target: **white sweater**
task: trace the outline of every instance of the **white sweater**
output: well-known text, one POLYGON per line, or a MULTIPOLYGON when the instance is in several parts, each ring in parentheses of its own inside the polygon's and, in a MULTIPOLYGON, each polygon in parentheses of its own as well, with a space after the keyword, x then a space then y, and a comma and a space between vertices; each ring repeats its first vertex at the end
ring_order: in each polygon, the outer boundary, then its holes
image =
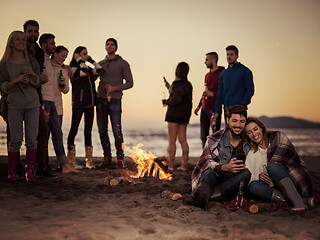
POLYGON ((68 74, 67 69, 61 66, 54 64, 46 55, 44 64, 45 66, 44 73, 47 74, 48 78, 48 82, 42 85, 41 91, 43 96, 43 100, 46 101, 50 101, 54 102, 57 110, 58 115, 63 115, 63 107, 62 96, 61 92, 65 94, 68 93, 69 89, 69 78, 68 74), (63 75, 66 80, 65 82, 65 86, 62 90, 59 86, 59 75, 61 69, 63 74, 63 75))
POLYGON ((255 180, 259 180, 259 174, 264 171, 264 166, 268 165, 267 164, 267 149, 263 149, 259 147, 257 151, 258 152, 255 152, 252 150, 249 151, 246 158, 246 165, 247 169, 251 172, 251 178, 250 182, 255 180))

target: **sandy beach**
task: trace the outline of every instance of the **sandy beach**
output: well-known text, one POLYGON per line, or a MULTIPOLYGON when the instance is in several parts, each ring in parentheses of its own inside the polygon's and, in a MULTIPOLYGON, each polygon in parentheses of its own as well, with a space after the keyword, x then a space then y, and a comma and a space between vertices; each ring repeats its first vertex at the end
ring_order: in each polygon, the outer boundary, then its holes
MULTIPOLYGON (((172 181, 162 180, 151 177, 146 177, 135 180, 137 184, 133 186, 125 185, 108 186, 103 183, 106 176, 113 177, 123 175, 125 171, 115 170, 103 170, 85 169, 83 174, 64 174, 57 172, 57 178, 37 178, 36 182, 30 183, 20 179, 17 183, 12 183, 7 180, 7 161, 6 156, 0 156, 0 201, 1 205, 0 224, 0 240, 31 239, 68 239, 87 240, 100 239, 104 240, 123 239, 179 239, 188 240, 221 239, 320 239, 320 205, 306 211, 297 213, 286 210, 253 214, 240 210, 232 211, 222 204, 217 202, 210 202, 208 212, 194 207, 183 205, 182 200, 173 201, 160 196, 162 191, 167 190, 184 194, 189 187, 192 169, 198 158, 191 158, 189 162, 189 171, 185 173, 176 171, 172 181)), ((304 157, 313 177, 316 192, 320 191, 320 157, 304 157)), ((125 158, 128 169, 135 170, 131 159, 125 158)), ((56 160, 52 157, 49 162, 56 168, 56 160)), ((181 161, 179 157, 176 162, 177 167, 181 161)), ((99 162, 100 158, 94 158, 94 162, 99 162)), ((84 160, 80 158, 80 162, 84 160)))

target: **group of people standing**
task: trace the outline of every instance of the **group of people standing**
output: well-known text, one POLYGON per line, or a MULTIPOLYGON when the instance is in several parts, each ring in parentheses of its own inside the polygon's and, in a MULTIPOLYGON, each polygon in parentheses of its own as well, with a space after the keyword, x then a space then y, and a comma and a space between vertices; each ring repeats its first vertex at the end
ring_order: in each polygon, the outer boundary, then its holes
POLYGON ((39 37, 39 23, 34 20, 27 20, 23 26, 24 31, 14 31, 9 35, 5 51, 0 63, 0 86, 2 106, 6 107, 7 111, 4 118, 7 123, 8 161, 8 180, 17 181, 17 169, 20 165, 20 149, 23 139, 23 132, 25 132, 26 152, 25 176, 27 181, 34 181, 34 169, 38 176, 55 177, 48 163, 48 142, 50 133, 60 169, 63 173, 78 172, 75 156, 75 139, 82 116, 84 115, 85 127, 84 131, 86 156, 86 167, 92 168, 92 128, 94 116, 94 107, 97 106, 97 115, 100 138, 104 153, 104 161, 97 168, 115 168, 112 160, 108 130, 108 118, 110 117, 117 150, 117 168, 123 168, 123 139, 121 125, 121 105, 122 91, 131 88, 134 84, 129 64, 116 53, 118 45, 114 38, 107 39, 106 44, 107 57, 97 64, 90 56, 86 48, 82 46, 76 47, 69 65, 64 63, 68 55, 68 49, 61 45, 56 47, 54 34, 44 33, 39 37), (68 152, 67 157, 64 149, 62 127, 63 112, 62 95, 69 92, 69 79, 72 85, 72 119, 71 128, 68 135, 68 152), (95 81, 100 76, 98 91, 96 93, 95 81), (88 66, 86 62, 92 63, 94 69, 88 66), (23 122, 25 127, 23 131, 23 122))

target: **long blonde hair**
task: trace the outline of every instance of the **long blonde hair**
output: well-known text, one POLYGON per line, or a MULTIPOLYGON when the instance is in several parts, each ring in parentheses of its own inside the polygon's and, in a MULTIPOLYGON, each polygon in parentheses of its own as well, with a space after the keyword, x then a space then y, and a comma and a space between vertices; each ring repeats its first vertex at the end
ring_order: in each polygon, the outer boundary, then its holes
MULTIPOLYGON (((23 35, 25 41, 27 40, 26 36, 24 32, 16 30, 18 31, 12 31, 8 38, 5 50, 1 60, 1 62, 3 62, 7 61, 12 57, 13 53, 12 40, 16 37, 21 34, 23 35)), ((24 52, 24 56, 27 62, 28 61, 29 61, 28 53, 27 51, 27 47, 25 47, 24 52)))

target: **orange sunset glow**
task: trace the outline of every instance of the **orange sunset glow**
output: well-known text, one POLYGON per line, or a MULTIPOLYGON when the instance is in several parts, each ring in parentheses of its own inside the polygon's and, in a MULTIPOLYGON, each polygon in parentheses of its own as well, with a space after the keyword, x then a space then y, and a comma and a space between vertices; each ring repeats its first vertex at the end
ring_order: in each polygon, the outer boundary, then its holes
MULTIPOLYGON (((80 45, 86 46, 90 55, 98 62, 107 55, 104 48, 105 40, 110 37, 117 38, 119 45, 117 53, 130 63, 134 79, 134 88, 124 91, 123 104, 123 123, 133 125, 143 125, 164 124, 164 117, 166 109, 162 107, 161 100, 166 90, 161 77, 166 76, 169 82, 173 82, 175 68, 178 62, 185 61, 190 65, 189 79, 193 86, 193 106, 197 105, 203 90, 204 76, 208 70, 204 65, 205 53, 215 50, 219 55, 219 65, 227 66, 225 51, 226 45, 235 44, 239 49, 239 61, 251 69, 254 75, 255 93, 249 108, 249 115, 286 116, 290 116, 320 122, 320 94, 319 96, 320 84, 318 72, 318 54, 320 50, 320 2, 316 0, 270 1, 249 0, 239 1, 216 1, 212 0, 188 1, 175 0, 153 1, 142 0, 132 1, 125 0, 113 1, 64 1, 60 0, 50 1, 1 1, 0 27, 0 55, 2 56, 8 36, 12 30, 21 30, 25 20, 34 19, 40 23, 40 34, 49 32, 55 34, 57 45, 64 45, 69 49, 68 64, 75 48, 80 45)), ((71 91, 64 96, 64 123, 69 124, 71 115, 71 91)), ((199 123, 199 117, 193 115, 190 123, 199 123)))

